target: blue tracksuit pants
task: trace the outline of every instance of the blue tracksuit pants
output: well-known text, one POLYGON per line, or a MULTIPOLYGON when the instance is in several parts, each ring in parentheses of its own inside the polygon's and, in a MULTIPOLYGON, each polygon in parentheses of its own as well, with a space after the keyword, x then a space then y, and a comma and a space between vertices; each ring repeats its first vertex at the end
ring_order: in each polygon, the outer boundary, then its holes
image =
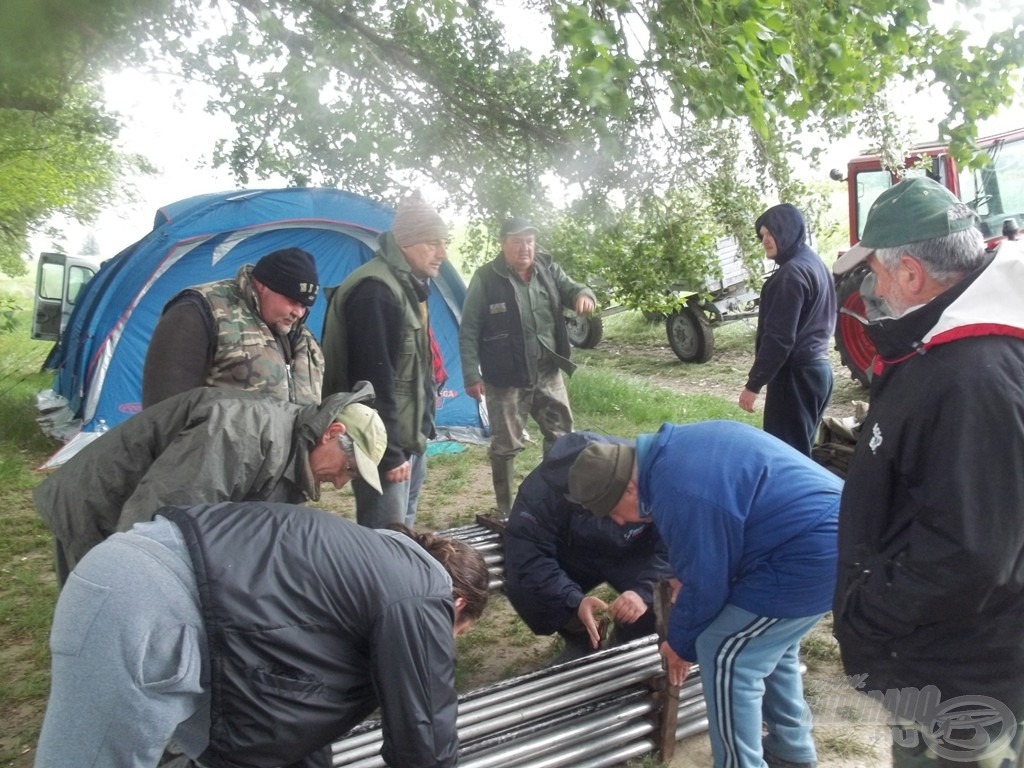
POLYGON ((764 739, 764 749, 779 758, 798 763, 813 763, 817 757, 811 734, 811 720, 809 708, 804 698, 798 658, 800 640, 824 615, 796 618, 776 618, 762 617, 728 604, 697 639, 697 661, 700 667, 707 707, 712 750, 715 768, 762 768, 766 765, 762 755, 762 722, 766 725, 768 734, 764 739))

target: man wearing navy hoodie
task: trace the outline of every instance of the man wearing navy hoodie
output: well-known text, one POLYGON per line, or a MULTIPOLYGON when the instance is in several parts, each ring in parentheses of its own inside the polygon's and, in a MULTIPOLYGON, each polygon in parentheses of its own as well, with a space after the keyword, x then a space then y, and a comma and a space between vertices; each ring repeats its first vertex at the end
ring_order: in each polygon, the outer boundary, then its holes
POLYGON ((777 266, 761 290, 755 346, 755 360, 737 404, 746 411, 753 412, 758 393, 766 387, 763 420, 764 429, 806 455, 810 455, 816 430, 832 393, 833 377, 828 355, 836 317, 837 305, 833 278, 819 256, 806 243, 806 229, 803 216, 794 205, 784 203, 768 209, 755 221, 755 230, 764 248, 766 257, 775 261, 777 266))

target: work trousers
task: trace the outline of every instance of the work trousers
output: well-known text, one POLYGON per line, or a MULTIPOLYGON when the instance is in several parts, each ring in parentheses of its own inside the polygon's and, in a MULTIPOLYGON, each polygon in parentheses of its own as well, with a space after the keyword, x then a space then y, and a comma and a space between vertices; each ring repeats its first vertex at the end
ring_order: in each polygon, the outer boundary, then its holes
POLYGON ((523 437, 528 418, 532 416, 537 423, 543 436, 543 449, 545 456, 556 438, 573 431, 573 419, 567 392, 561 371, 549 356, 545 355, 538 364, 538 375, 535 383, 527 387, 498 387, 490 384, 486 385, 486 403, 491 432, 489 455, 495 458, 512 458, 524 449, 523 437))
POLYGON ((822 359, 800 364, 785 364, 766 387, 763 421, 763 429, 793 447, 804 455, 810 456, 819 424, 831 397, 833 386, 833 376, 831 364, 828 360, 822 359))
POLYGON ((393 523, 403 523, 411 527, 415 524, 419 496, 425 479, 426 469, 426 454, 412 453, 409 457, 411 474, 408 480, 395 483, 386 481, 381 477, 382 494, 378 494, 375 490, 358 477, 352 483, 356 501, 356 515, 358 524, 372 528, 384 528, 393 523))
POLYGON ((209 735, 209 695, 200 682, 202 649, 206 642, 195 577, 188 554, 177 527, 160 516, 155 522, 138 525, 132 532, 118 533, 91 550, 75 568, 60 594, 51 631, 52 674, 51 691, 36 755, 35 768, 67 768, 71 766, 129 766, 143 768, 155 767, 172 737, 187 755, 198 756, 207 747, 209 735))
POLYGON ((796 763, 813 763, 817 757, 811 734, 811 714, 804 697, 798 656, 800 639, 811 630, 824 614, 798 618, 772 618, 759 616, 731 605, 727 605, 698 637, 697 651, 707 708, 710 736, 715 768, 763 768, 762 745, 762 722, 768 730, 763 742, 763 750, 779 758, 796 763))

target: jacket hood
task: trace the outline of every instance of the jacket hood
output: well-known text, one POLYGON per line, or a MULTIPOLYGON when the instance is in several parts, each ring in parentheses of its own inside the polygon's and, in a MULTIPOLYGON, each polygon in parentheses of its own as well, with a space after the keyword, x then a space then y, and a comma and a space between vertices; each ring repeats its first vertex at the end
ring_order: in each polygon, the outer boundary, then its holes
POLYGON ((759 234, 762 226, 768 229, 775 241, 777 248, 776 263, 782 263, 792 258, 806 241, 806 230, 804 216, 793 204, 784 203, 770 208, 758 217, 754 225, 755 233, 759 234))
POLYGON ((378 238, 379 247, 377 253, 390 267, 398 273, 412 277, 412 270, 401 249, 395 240, 392 232, 387 231, 380 234, 378 238))
POLYGON ((923 352, 931 347, 968 337, 992 335, 1024 337, 1024 304, 1020 300, 1020 285, 1024 284, 1024 244, 1006 240, 987 264, 961 282, 939 295, 926 305, 899 318, 876 321, 867 326, 867 331, 884 361, 893 361, 913 352, 923 352))
POLYGON ((329 396, 318 405, 310 405, 302 407, 296 416, 295 426, 296 442, 296 467, 301 486, 312 500, 319 500, 319 486, 313 477, 309 464, 309 453, 327 430, 340 411, 350 404, 363 403, 372 407, 374 403, 375 393, 372 384, 366 381, 355 382, 352 392, 340 392, 329 396))
POLYGON ((568 473, 581 451, 592 442, 610 442, 607 438, 597 434, 584 431, 578 431, 564 435, 555 441, 544 460, 538 468, 539 473, 549 487, 558 488, 568 488, 568 473))

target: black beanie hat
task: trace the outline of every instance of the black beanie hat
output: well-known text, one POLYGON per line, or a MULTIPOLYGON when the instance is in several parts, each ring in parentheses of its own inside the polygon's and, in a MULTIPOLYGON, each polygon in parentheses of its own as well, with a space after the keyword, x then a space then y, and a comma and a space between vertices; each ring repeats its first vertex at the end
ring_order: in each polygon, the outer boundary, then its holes
POLYGON ((262 257, 252 270, 252 277, 274 292, 301 303, 307 307, 311 307, 315 301, 319 287, 319 280, 315 263, 312 256, 304 250, 297 248, 289 248, 272 252, 262 257))

